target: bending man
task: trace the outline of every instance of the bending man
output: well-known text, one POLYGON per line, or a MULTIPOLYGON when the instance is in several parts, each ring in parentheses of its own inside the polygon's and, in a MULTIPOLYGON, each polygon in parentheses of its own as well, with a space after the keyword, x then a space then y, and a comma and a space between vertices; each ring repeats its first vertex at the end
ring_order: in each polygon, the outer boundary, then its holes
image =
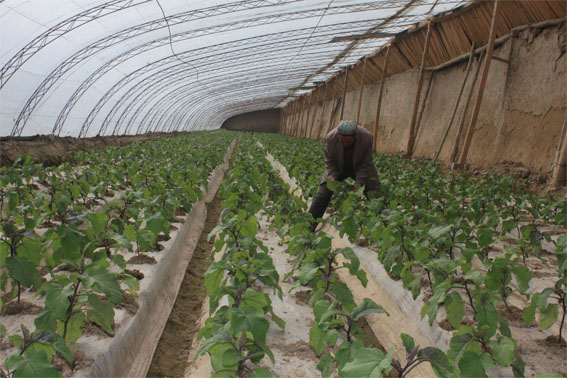
MULTIPOLYGON (((327 187, 326 181, 329 180, 333 182, 342 181, 349 177, 355 180, 355 190, 363 186, 365 194, 370 190, 375 189, 379 184, 377 171, 373 161, 373 135, 363 128, 357 126, 355 121, 342 120, 337 127, 328 133, 326 137, 325 158, 325 170, 321 182, 320 187, 313 200, 309 210, 315 220, 323 216, 332 196, 332 192, 327 187)), ((311 228, 314 232, 317 223, 314 223, 311 228)))

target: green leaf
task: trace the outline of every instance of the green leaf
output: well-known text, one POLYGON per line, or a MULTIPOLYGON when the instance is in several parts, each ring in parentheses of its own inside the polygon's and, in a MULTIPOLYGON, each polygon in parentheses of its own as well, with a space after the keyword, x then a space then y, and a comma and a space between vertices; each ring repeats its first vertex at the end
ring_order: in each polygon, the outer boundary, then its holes
POLYGON ((373 348, 362 348, 356 352, 354 360, 345 365, 341 372, 341 377, 374 377, 378 378, 382 377, 391 370, 391 363, 393 350, 390 350, 386 356, 381 350, 373 348))
POLYGON ((462 321, 464 314, 464 302, 461 296, 455 292, 451 292, 447 297, 445 302, 445 306, 447 313, 447 318, 452 326, 456 329, 458 329, 462 321))
POLYGON ((335 294, 338 301, 344 306, 353 305, 354 303, 354 299, 352 293, 346 284, 339 282, 333 286, 331 291, 335 294))
POLYGON ((42 250, 43 246, 40 242, 34 239, 28 238, 30 237, 26 237, 22 240, 22 244, 17 248, 17 252, 18 258, 25 258, 32 262, 35 266, 39 265, 43 257, 42 254, 42 250))
MULTIPOLYGON (((85 318, 83 313, 79 310, 72 312, 67 325, 67 331, 65 337, 65 341, 68 343, 72 343, 78 340, 82 334, 82 329, 85 323, 85 318)), ((64 322, 58 322, 57 329, 57 333, 62 336, 64 331, 64 322)))
POLYGON ((488 228, 479 228, 477 232, 479 245, 481 247, 487 247, 491 245, 493 241, 494 235, 492 230, 488 228))
POLYGON ((428 233, 430 237, 434 240, 436 240, 447 234, 451 231, 452 225, 443 225, 445 226, 440 226, 430 229, 428 233))
POLYGON ((450 348, 448 352, 448 356, 457 363, 459 362, 466 351, 471 344, 474 340, 473 335, 466 333, 465 334, 457 335, 453 336, 450 342, 450 348))
POLYGON ((513 339, 508 337, 504 337, 499 341, 491 340, 490 345, 494 359, 502 366, 507 367, 511 365, 514 360, 517 343, 517 341, 513 339))
POLYGON ((6 258, 9 256, 10 252, 10 248, 6 243, 0 242, 0 266, 5 266, 6 262, 6 258))
POLYGON ((323 356, 322 356, 318 364, 317 365, 317 369, 321 372, 321 376, 324 378, 330 378, 331 375, 334 370, 334 358, 329 355, 325 355, 323 356))
POLYGON ((166 226, 167 227, 168 226, 166 221, 163 216, 160 212, 153 214, 150 218, 146 219, 146 229, 151 231, 154 235, 156 237, 158 236, 160 232, 165 231, 163 232, 167 232, 166 226))
POLYGON ((14 257, 10 257, 6 259, 6 266, 8 270, 10 277, 16 280, 21 283, 25 287, 38 286, 40 281, 38 272, 34 263, 24 258, 14 257))
POLYGON ((414 339, 410 336, 404 333, 402 333, 401 336, 402 342, 407 354, 408 355, 409 355, 414 351, 415 347, 415 343, 414 339))
POLYGON ((232 348, 230 349, 225 350, 222 356, 222 365, 229 368, 233 367, 237 367, 237 366, 240 361, 242 357, 240 353, 235 349, 232 348))
POLYGON ((539 327, 542 330, 548 329, 556 322, 558 315, 558 304, 549 304, 544 310, 540 312, 540 316, 538 321, 539 327))
POLYGON ((336 343, 338 339, 339 335, 338 331, 336 329, 332 329, 325 333, 325 342, 328 346, 333 347, 336 343))
POLYGON ((231 321, 235 334, 239 335, 243 331, 250 331, 254 337, 254 341, 257 341, 261 343, 265 343, 266 334, 269 328, 269 322, 264 317, 263 312, 259 312, 250 306, 241 311, 232 311, 231 321))
POLYGON ((143 250, 147 251, 151 250, 154 243, 156 239, 155 235, 150 231, 145 229, 141 229, 141 230, 136 231, 136 241, 142 249, 143 250))
POLYGON ((69 306, 70 302, 68 297, 73 293, 73 284, 70 282, 65 286, 62 284, 53 280, 52 281, 45 283, 44 286, 47 293, 45 307, 54 315, 56 319, 61 320, 65 318, 66 313, 69 306))
POLYGON ((21 356, 17 354, 9 356, 5 361, 6 369, 14 371, 13 378, 28 377, 60 377, 61 375, 56 371, 54 367, 49 361, 44 351, 38 350, 33 351, 33 350, 21 356))
POLYGON ((362 303, 354 308, 351 314, 352 318, 356 321, 365 316, 371 313, 383 313, 389 316, 388 312, 380 305, 377 304, 372 300, 368 298, 364 298, 362 303))
POLYGON ((424 361, 428 361, 431 365, 437 376, 442 377, 448 377, 453 375, 453 370, 450 362, 446 354, 437 348, 431 347, 425 347, 427 348, 420 349, 417 355, 418 359, 424 361))
POLYGON ((102 266, 92 266, 86 269, 85 273, 82 277, 85 287, 90 288, 105 295, 108 299, 114 303, 119 304, 122 302, 122 293, 115 273, 110 272, 108 269, 102 266))
POLYGON ((34 319, 34 325, 36 326, 36 330, 41 331, 55 331, 57 326, 55 317, 52 312, 46 309, 41 312, 39 316, 34 319))
POLYGON ((529 288, 529 283, 531 279, 531 274, 530 270, 526 267, 522 266, 516 266, 512 268, 512 272, 516 278, 520 292, 523 293, 529 288))
POLYGON ((112 304, 108 302, 101 301, 97 295, 93 294, 88 294, 88 301, 91 307, 87 312, 87 318, 100 326, 110 335, 114 335, 113 324, 114 326, 114 310, 112 304))
POLYGON ((463 377, 477 378, 478 377, 487 377, 486 373, 483 366, 481 362, 481 356, 471 351, 465 352, 458 365, 460 370, 460 376, 463 377))
POLYGON ((87 217, 92 227, 94 233, 98 237, 106 233, 106 223, 108 220, 108 215, 102 212, 87 212, 87 217))
POLYGON ((522 315, 523 320, 526 325, 530 325, 535 319, 536 307, 536 300, 539 293, 536 293, 532 298, 532 302, 531 302, 530 306, 524 308, 522 315))
POLYGON ((316 322, 311 328, 310 330, 309 337, 309 345, 313 348, 315 352, 318 356, 322 354, 323 353, 324 345, 324 335, 319 326, 316 322))

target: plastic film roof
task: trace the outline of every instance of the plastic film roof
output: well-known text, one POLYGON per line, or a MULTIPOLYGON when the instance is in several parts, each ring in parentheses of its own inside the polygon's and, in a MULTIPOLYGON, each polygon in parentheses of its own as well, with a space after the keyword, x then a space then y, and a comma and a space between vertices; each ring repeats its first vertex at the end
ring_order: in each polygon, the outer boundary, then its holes
POLYGON ((463 5, 466 1, 418 0, 359 1, 349 0, 259 0, 239 1, 217 0, 201 1, 179 0, 114 0, 106 2, 87 0, 3 0, 0 7, 0 135, 56 134, 62 136, 88 136, 118 134, 134 134, 163 131, 187 131, 217 129, 229 117, 251 111, 282 107, 389 41, 392 36, 431 16, 463 5))

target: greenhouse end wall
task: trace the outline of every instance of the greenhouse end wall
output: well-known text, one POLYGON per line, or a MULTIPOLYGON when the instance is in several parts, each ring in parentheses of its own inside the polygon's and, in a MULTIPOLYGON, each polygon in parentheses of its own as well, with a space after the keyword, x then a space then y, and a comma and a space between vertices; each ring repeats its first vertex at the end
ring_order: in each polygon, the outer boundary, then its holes
MULTIPOLYGON (((508 63, 492 59, 473 139, 465 163, 481 167, 510 162, 523 165, 532 171, 546 174, 550 173, 559 142, 567 110, 567 57, 566 26, 562 24, 544 29, 528 29, 519 33, 494 50, 494 56, 510 60, 508 63)), ((428 71, 424 74, 415 145, 413 151, 413 157, 431 158, 435 155, 448 126, 465 76, 467 60, 440 71, 428 71)), ((405 154, 418 81, 418 69, 385 78, 384 90, 377 136, 377 152, 405 154)), ((329 129, 338 123, 340 111, 334 113, 330 110, 336 108, 337 99, 330 99, 327 103, 319 102, 311 107, 309 128, 313 125, 312 138, 322 138, 329 129)), ((473 62, 454 120, 439 156, 440 161, 449 162, 459 126, 479 61, 478 55, 473 62)), ((364 85, 359 123, 369 130, 373 131, 380 88, 380 82, 364 85)), ((343 119, 356 119, 360 89, 347 93, 343 119)), ((478 90, 478 75, 463 124, 464 128, 458 143, 460 153, 469 124, 471 113, 478 90)), ((300 120, 303 128, 306 114, 302 114, 300 120)), ((285 116, 281 128, 285 127, 285 116)))
POLYGON ((256 131, 277 133, 279 131, 280 113, 280 109, 269 109, 267 110, 255 111, 234 116, 228 119, 223 124, 221 128, 230 130, 247 131, 256 131))

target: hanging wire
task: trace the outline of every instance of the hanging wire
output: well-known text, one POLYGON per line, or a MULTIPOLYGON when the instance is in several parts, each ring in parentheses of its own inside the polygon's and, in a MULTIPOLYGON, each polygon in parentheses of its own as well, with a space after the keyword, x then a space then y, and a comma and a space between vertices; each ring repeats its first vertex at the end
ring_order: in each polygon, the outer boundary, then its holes
POLYGON ((171 28, 164 10, 159 0, 156 0, 157 3, 160 9, 163 16, 163 19, 166 23, 169 35, 169 45, 173 56, 181 62, 190 66, 195 71, 196 75, 196 80, 200 85, 204 87, 210 92, 211 90, 208 86, 200 81, 199 76, 199 72, 194 65, 189 62, 184 60, 177 55, 173 48, 171 28))

